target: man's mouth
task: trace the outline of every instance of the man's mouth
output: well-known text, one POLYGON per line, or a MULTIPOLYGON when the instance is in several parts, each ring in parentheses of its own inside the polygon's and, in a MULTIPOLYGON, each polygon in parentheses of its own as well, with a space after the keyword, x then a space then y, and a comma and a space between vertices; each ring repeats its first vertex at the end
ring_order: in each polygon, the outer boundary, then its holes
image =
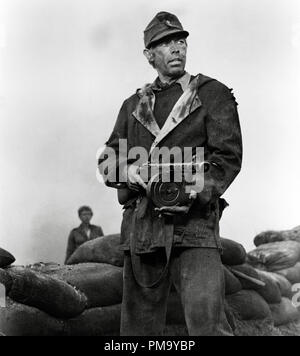
POLYGON ((170 59, 169 63, 176 64, 181 64, 182 63, 182 59, 178 58, 175 58, 171 60, 170 59))

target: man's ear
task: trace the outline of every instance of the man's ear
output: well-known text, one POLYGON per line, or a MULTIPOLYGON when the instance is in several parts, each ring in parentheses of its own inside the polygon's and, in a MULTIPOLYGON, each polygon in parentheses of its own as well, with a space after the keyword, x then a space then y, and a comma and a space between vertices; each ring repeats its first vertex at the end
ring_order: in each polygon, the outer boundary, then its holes
POLYGON ((152 61, 153 59, 153 55, 149 49, 144 49, 143 53, 146 58, 147 58, 148 62, 152 61))
POLYGON ((148 49, 144 49, 144 51, 143 52, 149 63, 154 69, 155 67, 155 63, 154 65, 155 59, 154 53, 150 50, 148 49))

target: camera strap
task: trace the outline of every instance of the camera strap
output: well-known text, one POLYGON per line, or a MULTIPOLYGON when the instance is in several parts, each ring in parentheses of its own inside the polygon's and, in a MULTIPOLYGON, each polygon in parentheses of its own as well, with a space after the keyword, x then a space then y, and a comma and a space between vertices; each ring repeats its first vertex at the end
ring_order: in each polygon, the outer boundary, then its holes
POLYGON ((166 276, 168 272, 169 265, 173 242, 174 237, 173 236, 173 229, 169 229, 172 227, 167 225, 169 224, 165 224, 165 241, 166 263, 157 279, 148 283, 142 282, 138 271, 141 271, 142 265, 141 258, 142 260, 143 256, 136 254, 136 243, 135 236, 134 232, 136 227, 136 223, 138 219, 137 215, 137 211, 135 211, 133 216, 130 237, 130 250, 132 269, 133 275, 138 285, 143 288, 154 288, 159 285, 166 276))

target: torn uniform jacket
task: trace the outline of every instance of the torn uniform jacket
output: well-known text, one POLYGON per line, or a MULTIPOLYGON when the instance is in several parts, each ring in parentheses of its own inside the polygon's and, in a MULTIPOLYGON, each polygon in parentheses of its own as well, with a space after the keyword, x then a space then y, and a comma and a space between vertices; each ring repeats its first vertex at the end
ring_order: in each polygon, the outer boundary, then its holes
MULTIPOLYGON (((219 234, 219 199, 235 178, 241 169, 242 157, 242 139, 236 101, 230 89, 215 79, 199 74, 191 80, 191 76, 187 72, 184 78, 189 80, 188 86, 174 107, 162 128, 160 129, 154 116, 155 94, 153 90, 155 83, 147 85, 138 91, 124 102, 119 113, 114 129, 106 145, 107 150, 113 149, 117 156, 117 172, 125 164, 133 163, 124 153, 119 151, 119 139, 127 139, 127 151, 139 145, 146 149, 150 156, 155 147, 166 147, 170 149, 175 146, 184 149, 184 147, 204 147, 204 158, 211 163, 211 168, 205 176, 204 190, 201 194, 209 197, 207 204, 200 203, 200 200, 196 199, 187 215, 181 216, 176 216, 171 222, 169 217, 160 218, 155 214, 151 201, 146 204, 139 204, 139 200, 125 204, 121 229, 121 245, 124 250, 130 249, 130 240, 134 240, 135 253, 140 254, 152 252, 161 247, 165 247, 168 234, 174 233, 174 246, 192 247, 221 248, 219 234)), ((109 173, 106 177, 106 184, 121 189, 125 184, 110 182, 109 173)), ((98 161, 103 164, 103 158, 98 161)))

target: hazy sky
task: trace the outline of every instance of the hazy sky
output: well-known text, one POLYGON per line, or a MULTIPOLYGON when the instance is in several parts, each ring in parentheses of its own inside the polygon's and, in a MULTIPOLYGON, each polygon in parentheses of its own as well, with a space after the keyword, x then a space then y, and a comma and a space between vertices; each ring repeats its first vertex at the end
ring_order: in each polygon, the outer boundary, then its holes
POLYGON ((101 225, 107 234, 119 231, 122 211, 116 200, 116 192, 99 184, 96 178, 96 151, 108 138, 123 100, 129 96, 139 87, 155 78, 155 73, 143 56, 143 30, 156 13, 163 10, 175 13, 189 32, 187 70, 193 74, 202 73, 218 79, 234 90, 238 103, 244 146, 243 170, 225 195, 230 204, 221 221, 221 235, 242 242, 248 250, 252 248, 254 235, 266 229, 288 229, 300 224, 299 203, 300 167, 299 163, 300 145, 300 0, 152 0, 110 1, 93 0, 8 0, 1 2, 0 17, 0 129, 1 161, 0 246, 9 250, 15 255, 19 264, 41 261, 55 261, 62 262, 69 230, 78 225, 77 208, 84 204, 90 205, 95 211, 93 222, 101 225))

